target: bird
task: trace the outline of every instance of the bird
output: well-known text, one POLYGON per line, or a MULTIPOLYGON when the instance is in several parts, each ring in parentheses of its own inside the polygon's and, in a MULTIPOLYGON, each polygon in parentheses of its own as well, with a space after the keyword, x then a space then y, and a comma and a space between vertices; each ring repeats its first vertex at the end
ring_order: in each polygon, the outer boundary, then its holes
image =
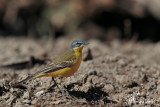
POLYGON ((69 77, 73 75, 78 69, 81 63, 82 59, 82 51, 84 46, 89 44, 83 40, 81 40, 77 39, 79 40, 74 40, 71 44, 70 49, 58 57, 53 60, 48 64, 41 70, 30 76, 29 76, 25 79, 15 84, 15 86, 17 86, 31 79, 33 79, 41 77, 52 77, 52 79, 57 86, 58 88, 58 86, 55 80, 53 79, 56 77, 57 77, 61 80, 59 82, 65 77, 69 77))

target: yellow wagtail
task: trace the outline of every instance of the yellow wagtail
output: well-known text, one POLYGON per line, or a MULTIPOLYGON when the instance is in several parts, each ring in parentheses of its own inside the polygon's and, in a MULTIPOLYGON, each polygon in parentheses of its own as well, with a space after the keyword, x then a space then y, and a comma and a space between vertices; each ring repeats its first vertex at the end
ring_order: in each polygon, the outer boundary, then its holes
MULTIPOLYGON (((53 77, 53 81, 54 79, 54 77, 58 77, 62 79, 64 77, 68 77, 74 74, 78 69, 82 60, 82 50, 84 46, 85 45, 89 44, 82 40, 74 40, 71 44, 71 46, 69 50, 54 60, 43 69, 40 71, 32 75, 21 81, 16 84, 16 86, 28 80, 33 78, 46 77, 53 77)), ((55 80, 54 82, 56 83, 55 80)))

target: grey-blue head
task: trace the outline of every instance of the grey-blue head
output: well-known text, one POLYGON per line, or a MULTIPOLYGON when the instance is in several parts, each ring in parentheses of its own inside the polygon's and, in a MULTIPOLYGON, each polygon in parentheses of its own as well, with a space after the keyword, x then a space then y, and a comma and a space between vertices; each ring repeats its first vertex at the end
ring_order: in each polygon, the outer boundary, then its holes
POLYGON ((83 40, 74 40, 71 44, 70 50, 71 49, 72 50, 77 47, 83 46, 89 44, 87 43, 83 40))

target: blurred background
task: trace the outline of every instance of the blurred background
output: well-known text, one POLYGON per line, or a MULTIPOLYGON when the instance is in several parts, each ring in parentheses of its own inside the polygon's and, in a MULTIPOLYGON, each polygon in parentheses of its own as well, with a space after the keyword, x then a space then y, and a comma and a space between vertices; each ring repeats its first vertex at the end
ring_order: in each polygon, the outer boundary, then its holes
POLYGON ((116 38, 126 40, 134 39, 137 40, 147 40, 155 42, 160 40, 160 11, 159 13, 160 7, 160 0, 0 0, 0 36, 29 36, 33 37, 40 38, 51 36, 54 38, 58 38, 64 36, 76 36, 76 35, 85 37, 85 39, 93 38, 98 39, 102 41, 112 40, 116 38))

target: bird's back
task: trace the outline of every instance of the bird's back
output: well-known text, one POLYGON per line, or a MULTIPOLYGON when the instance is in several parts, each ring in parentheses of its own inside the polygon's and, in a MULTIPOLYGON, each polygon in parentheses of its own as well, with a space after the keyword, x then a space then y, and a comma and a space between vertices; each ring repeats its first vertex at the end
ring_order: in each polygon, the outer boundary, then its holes
POLYGON ((57 64, 60 63, 67 61, 69 61, 74 60, 76 56, 73 54, 75 54, 74 50, 69 50, 67 51, 63 54, 57 58, 53 60, 53 63, 57 64))

